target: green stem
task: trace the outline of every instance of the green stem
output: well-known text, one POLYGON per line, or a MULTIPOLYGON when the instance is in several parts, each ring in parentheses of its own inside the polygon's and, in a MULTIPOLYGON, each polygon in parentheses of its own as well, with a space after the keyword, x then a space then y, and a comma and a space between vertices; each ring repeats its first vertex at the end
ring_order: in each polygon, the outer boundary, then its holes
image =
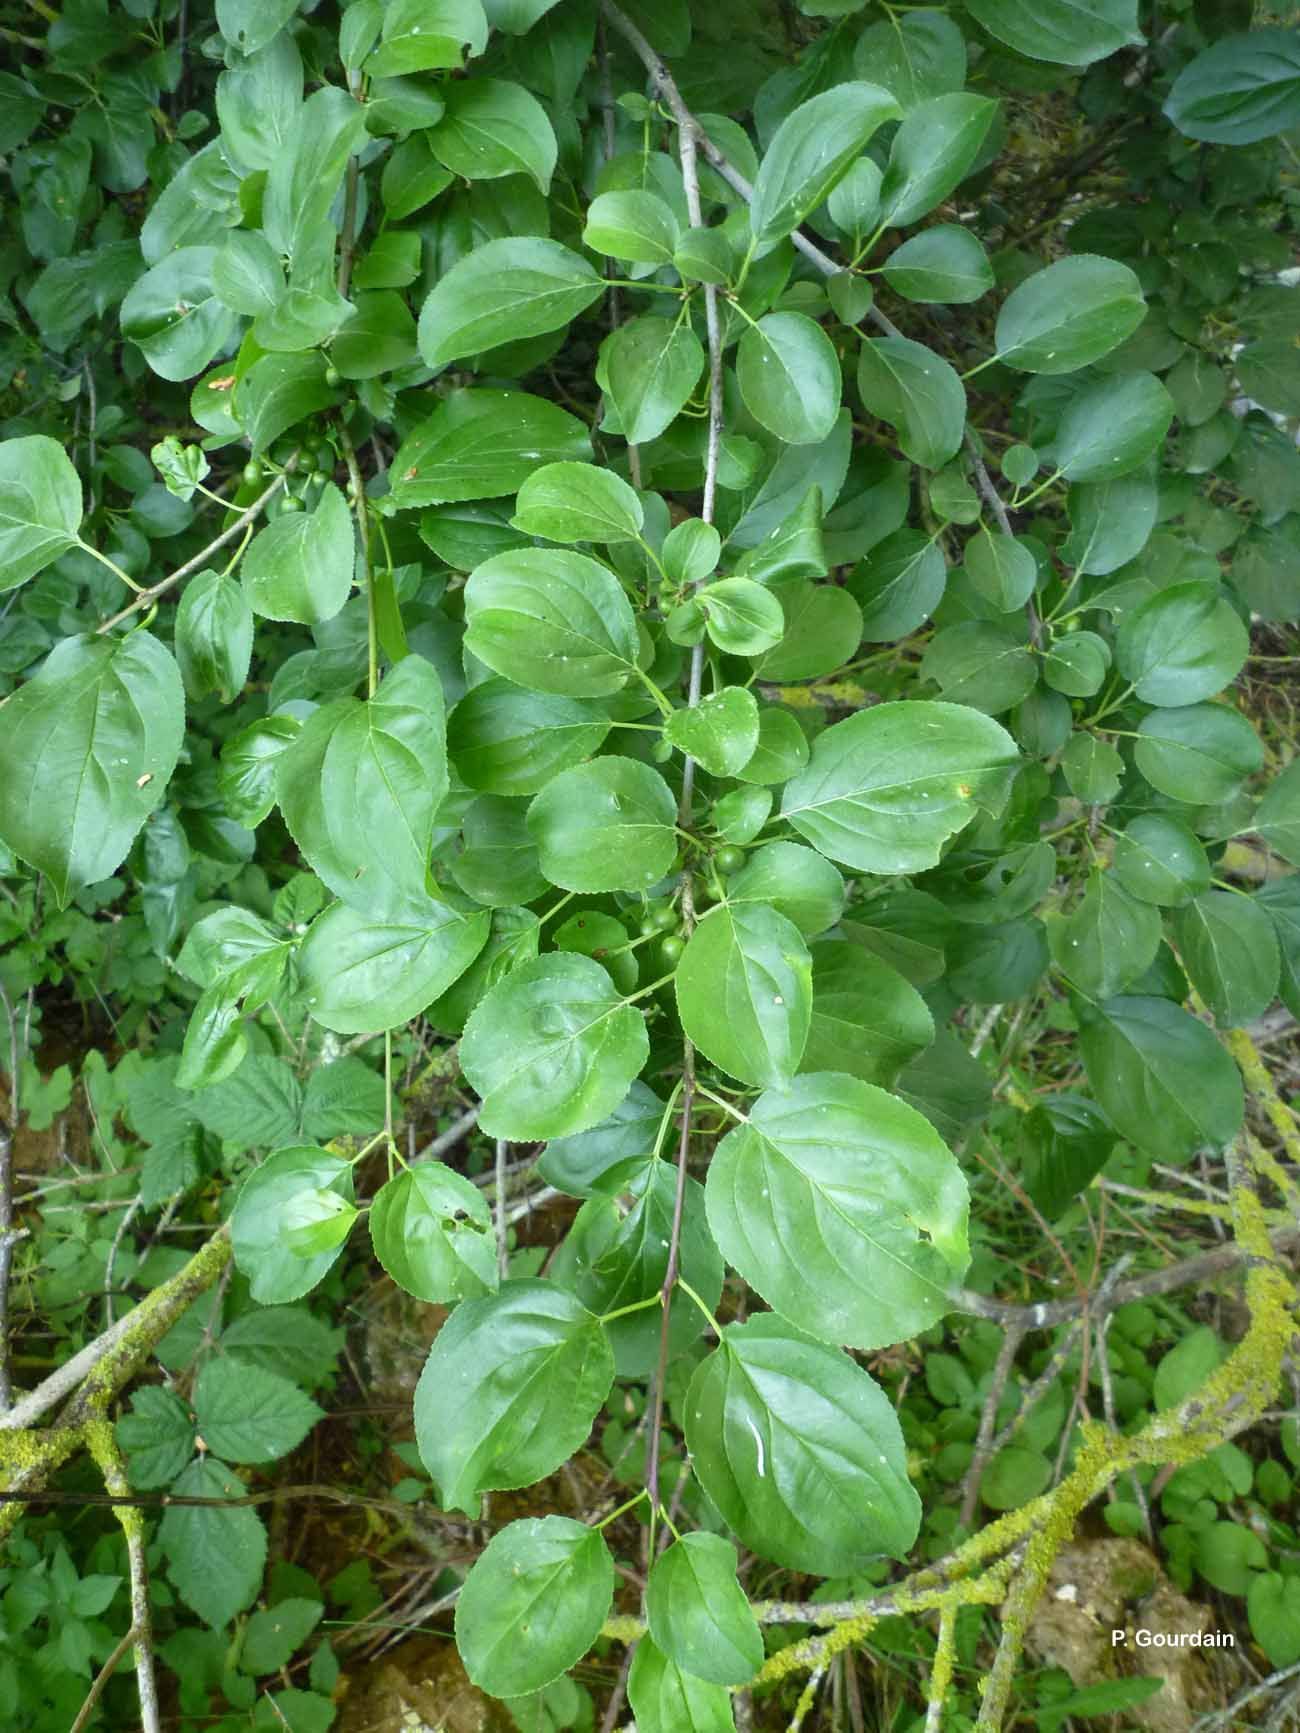
POLYGON ((111 559, 86 541, 78 538, 77 545, 101 564, 111 571, 125 584, 138 595, 144 595, 146 587, 139 584, 111 559))

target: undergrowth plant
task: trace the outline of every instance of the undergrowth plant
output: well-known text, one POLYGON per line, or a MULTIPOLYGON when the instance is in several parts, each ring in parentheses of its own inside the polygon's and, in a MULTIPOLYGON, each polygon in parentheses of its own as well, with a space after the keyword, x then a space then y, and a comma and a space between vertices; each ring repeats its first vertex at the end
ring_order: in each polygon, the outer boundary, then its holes
MULTIPOLYGON (((38 1040, 53 988, 115 1007, 117 1051, 87 1085, 148 1144, 138 1210, 201 1197, 216 1237, 127 1318, 55 1429, 4 1384, 10 1490, 36 1486, 85 1444, 122 1510, 133 1590, 145 1572, 141 1489, 181 1494, 156 1536, 179 1600, 220 1630, 260 1595, 267 1536, 255 1508, 214 1511, 250 1465, 291 1451, 317 1418, 339 1262, 361 1236, 408 1295, 449 1307, 414 1399, 421 1496, 477 1521, 497 1494, 548 1480, 617 1413, 628 1439, 617 1504, 588 1522, 547 1507, 498 1528, 463 1581, 454 1624, 469 1678, 525 1715, 601 1640, 636 1643, 625 1689, 640 1733, 732 1728, 734 1691, 825 1668, 882 1613, 941 1614, 926 1729, 941 1726, 961 1605, 1006 1604, 978 1727, 1000 1727, 1028 1617, 1080 1509, 1130 1468, 1198 1459, 1268 1407, 1291 1326, 1274 1240, 1294 1191, 1271 1148, 1296 1134, 1243 1029, 1278 999, 1299 1013, 1300 761, 1281 762, 1234 695, 1256 632, 1265 654, 1300 612, 1300 371, 1294 278, 1300 33, 1238 1, 974 0, 951 10, 820 0, 787 7, 657 0, 355 0, 33 4, 3 31, 0 352, 0 864, 15 1098, 24 1000, 38 1040), (951 1523, 904 1580, 932 1482, 865 1361, 966 1311, 1023 1332, 1063 1320, 989 1293, 996 1269, 972 1257, 966 1150, 991 1103, 970 1030, 1046 997, 1070 1084, 1018 1100, 1029 1207, 1056 1220, 1124 1141, 1150 1166, 1230 1151, 1232 1258, 1249 1261, 1250 1332, 1133 1427, 1076 1427, 1057 1491, 1004 1456, 999 1521, 951 1523), (408 1077, 464 1077, 497 1158, 489 1185, 395 1137, 396 1063, 408 1077), (229 1249, 250 1304, 189 1331, 198 1375, 181 1390, 144 1386, 112 1432, 118 1396, 147 1353, 223 1273, 229 1249), (549 1261, 510 1259, 508 1174, 540 1145, 540 1178, 581 1204, 549 1261), (755 1606, 737 1582, 737 1548, 830 1590, 755 1606), (1240 1060, 1273 1126, 1249 1140, 1240 1060), (790 1648, 770 1642, 783 1623, 824 1629, 790 1648), (616 1585, 620 1547, 645 1587, 616 1585)), ((1294 1586, 1265 1556, 1258 1631, 1282 1654, 1294 1586)), ((328 1725, 327 1666, 276 1711, 287 1725, 328 1725)), ((156 1722, 146 1587, 129 1625, 148 1726, 156 1722)))

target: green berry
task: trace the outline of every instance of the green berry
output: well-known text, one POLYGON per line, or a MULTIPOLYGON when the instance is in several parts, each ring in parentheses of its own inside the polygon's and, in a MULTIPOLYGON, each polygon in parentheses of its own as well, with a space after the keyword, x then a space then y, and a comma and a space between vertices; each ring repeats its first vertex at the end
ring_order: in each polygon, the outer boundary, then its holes
POLYGON ((341 384, 341 375, 336 367, 332 365, 326 367, 325 376, 325 382, 328 387, 335 388, 341 384))
POLYGON ((652 911, 652 919, 659 931, 670 931, 676 926, 678 917, 676 911, 671 904, 663 904, 652 911))
POLYGON ((303 510, 303 501, 295 495, 286 493, 283 499, 281 508, 283 512, 291 513, 303 510))
POLYGON ((251 459, 243 466, 242 477, 244 483, 250 486, 256 485, 262 478, 263 472, 261 463, 256 459, 251 459))
POLYGON ((727 845, 717 851, 714 857, 715 863, 719 871, 725 875, 729 875, 735 872, 744 864, 745 856, 743 850, 733 845, 727 845))
POLYGON ((639 933, 644 938, 651 938, 661 930, 657 922, 652 915, 647 915, 639 921, 639 933))
POLYGON ((660 942, 660 953, 665 963, 671 966, 676 965, 684 951, 684 941, 679 934, 667 934, 660 942))

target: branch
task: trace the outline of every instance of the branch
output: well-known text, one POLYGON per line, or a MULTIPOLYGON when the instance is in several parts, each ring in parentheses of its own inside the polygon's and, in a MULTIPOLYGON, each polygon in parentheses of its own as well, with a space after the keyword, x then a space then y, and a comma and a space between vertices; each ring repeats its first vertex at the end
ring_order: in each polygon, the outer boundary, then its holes
POLYGON ((140 592, 129 604, 96 627, 97 634, 102 635, 141 609, 148 606, 186 577, 206 565, 211 556, 227 545, 249 527, 267 504, 285 485, 296 464, 298 453, 294 452, 285 464, 282 472, 260 496, 247 507, 235 521, 206 547, 157 584, 140 592))

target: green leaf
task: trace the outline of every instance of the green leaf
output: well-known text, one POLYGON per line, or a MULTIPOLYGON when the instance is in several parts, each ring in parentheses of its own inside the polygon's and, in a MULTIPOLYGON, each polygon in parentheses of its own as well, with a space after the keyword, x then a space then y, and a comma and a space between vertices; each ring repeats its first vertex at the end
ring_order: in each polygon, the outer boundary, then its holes
POLYGON ((387 1273, 407 1292, 426 1302, 445 1303, 475 1298, 494 1291, 498 1285, 497 1252, 490 1210, 481 1189, 440 1162, 423 1161, 398 1173, 379 1190, 372 1203, 368 1222, 376 1254, 387 1273))
POLYGON ((744 1123, 721 1140, 709 1168, 706 1196, 710 1226, 726 1259, 772 1307, 822 1340, 864 1348, 878 1347, 919 1334, 948 1310, 948 1290, 962 1277, 968 1263, 966 1182, 934 1128, 913 1108, 857 1078, 825 1073, 798 1077, 788 1089, 762 1094, 744 1123))
POLYGON ((1203 1325, 1188 1332, 1161 1360, 1155 1371, 1152 1394, 1156 1409, 1165 1412, 1176 1407, 1199 1389, 1224 1359, 1224 1348, 1213 1330, 1203 1325))
POLYGON ((1137 28, 1137 0, 970 0, 968 8, 974 18, 995 38, 1031 60, 1055 62, 1072 67, 1087 66, 1126 46, 1138 46, 1145 40, 1137 28))
POLYGON ((787 444, 802 445, 818 444, 830 434, 841 406, 842 384, 838 357, 828 337, 814 320, 795 312, 773 312, 745 329, 737 352, 737 377, 744 403, 756 420, 787 444))
POLYGON ((1141 901, 1165 907, 1182 907, 1211 887, 1212 869, 1202 843, 1184 823, 1164 813, 1148 813, 1134 817, 1116 840, 1113 862, 1114 874, 1129 893, 1141 901))
POLYGON ((657 1642, 647 1636, 638 1643, 628 1676, 627 1687, 628 1702, 635 1716, 638 1733, 702 1733, 734 1733, 735 1724, 729 1692, 720 1685, 694 1675, 662 1652, 657 1642))
POLYGON ((1247 1606, 1251 1635, 1263 1651, 1272 1667, 1279 1669, 1293 1666, 1300 1658, 1300 1578, 1284 1576, 1277 1572, 1265 1571, 1253 1576, 1247 1589, 1247 1606))
POLYGON ((149 1490, 169 1485, 188 1465, 194 1453, 194 1423, 188 1410, 175 1394, 159 1386, 143 1386, 132 1393, 130 1410, 117 1421, 115 1431, 118 1445, 127 1455, 131 1486, 139 1490, 149 1490))
POLYGON ((891 253, 880 269, 893 291, 912 301, 952 304, 973 302, 994 286, 993 270, 983 246, 973 234, 957 225, 939 223, 911 237, 891 253))
POLYGON ((295 717, 278 715, 262 719, 229 738, 222 750, 219 777, 219 792, 227 814, 238 823, 252 830, 265 819, 275 803, 274 773, 277 758, 297 734, 301 725, 295 717))
POLYGON ((1005 1511, 1018 1509, 1048 1489, 1052 1479, 1052 1464, 1042 1453, 1017 1445, 1011 1445, 1000 1450, 992 1457, 980 1480, 980 1496, 985 1505, 994 1510, 1005 1511))
POLYGON ((966 82, 967 62, 966 44, 959 28, 945 12, 920 8, 870 26, 859 35, 854 53, 855 69, 861 74, 868 73, 895 96, 905 113, 935 96, 962 89, 966 82))
POLYGON ((1082 1054, 1094 1095, 1121 1135, 1140 1148, 1164 1160, 1182 1164, 1203 1148, 1221 1149, 1236 1135, 1243 1118, 1242 1084, 1236 1066, 1208 1028, 1184 1010, 1165 999, 1129 995, 1083 1010, 1080 1016, 1082 1054))
POLYGON ((398 1027, 421 1013, 466 971, 486 943, 491 919, 486 909, 467 916, 447 903, 426 896, 380 919, 338 902, 312 922, 298 954, 298 969, 307 1009, 320 1024, 338 1033, 363 1033, 398 1027))
POLYGON ((528 236, 487 241, 459 260, 439 281, 424 303, 419 320, 419 348, 426 365, 437 368, 456 358, 478 354, 497 345, 560 330, 606 292, 604 282, 585 259, 552 240, 528 236))
POLYGON ((586 1197, 629 1178, 634 1171, 645 1166, 653 1155, 665 1105, 641 1080, 637 1080, 611 1116, 589 1131, 549 1142, 538 1164, 538 1171, 550 1184, 572 1196, 586 1197))
POLYGON ((896 227, 909 226, 944 200, 965 177, 977 159, 998 109, 994 100, 962 91, 935 96, 909 110, 895 134, 881 189, 880 223, 896 227))
POLYGON ((0 593, 16 587, 43 569, 77 543, 82 514, 82 491, 79 476, 56 440, 40 435, 0 442, 0 593))
POLYGON ((635 616, 620 583, 609 568, 584 555, 556 549, 521 549, 487 560, 472 573, 465 590, 466 646, 493 670, 524 686, 573 698, 606 696, 621 689, 636 666, 639 650, 635 616))
POLYGON ((1037 563, 1030 548, 1013 536, 991 531, 984 526, 968 541, 963 549, 966 572, 978 593, 1000 612, 1007 613, 1023 607, 1033 594, 1038 576, 1037 563))
POLYGON ((481 55, 488 44, 489 22, 480 0, 395 0, 383 11, 382 44, 368 56, 364 68, 370 78, 384 78, 435 69, 460 69, 463 64, 462 48, 467 46, 471 56, 481 55))
POLYGON ((759 711, 757 702, 749 690, 742 687, 726 687, 703 697, 695 707, 675 709, 665 723, 664 739, 700 764, 711 776, 735 776, 749 764, 759 743, 759 711))
POLYGON ((399 917, 409 906, 424 901, 435 815, 448 786, 442 689, 436 669, 419 655, 410 655, 388 671, 369 701, 346 698, 318 708, 275 762, 277 795, 287 827, 306 862, 333 892, 352 907, 378 919, 399 917))
POLYGON ((997 811, 1005 798, 1018 758, 1014 742, 997 723, 963 706, 911 700, 877 705, 827 729, 815 740, 808 768, 786 785, 782 811, 794 828, 825 855, 857 870, 888 875, 920 871, 937 864, 943 843, 975 818, 977 810, 997 811))
POLYGON ((1199 52, 1177 77, 1163 111, 1176 128, 1187 137, 1205 142, 1241 146, 1291 130, 1300 122, 1300 30, 1265 28, 1226 36, 1199 52))
POLYGON ((156 374, 167 380, 180 381, 194 377, 233 339, 238 327, 237 316, 218 300, 211 285, 216 249, 207 245, 178 248, 138 279, 123 300, 120 317, 123 335, 135 342, 156 374))
POLYGON ((174 622, 174 649, 188 696, 197 699, 215 692, 226 703, 241 691, 247 679, 253 643, 254 619, 244 593, 234 579, 209 569, 194 576, 185 588, 174 622))
POLYGON ((218 26, 229 43, 247 55, 252 55, 269 43, 297 11, 297 0, 271 0, 270 5, 256 4, 254 0, 218 0, 216 11, 218 26))
POLYGON ((729 577, 701 587, 694 599, 705 614, 708 636, 720 649, 735 655, 759 656, 779 644, 786 631, 785 615, 780 600, 774 593, 749 578, 729 577))
POLYGON ((438 1488, 442 1506, 477 1516, 481 1492, 527 1486, 559 1468, 584 1442, 612 1383, 615 1364, 602 1326, 573 1296, 548 1281, 508 1281, 495 1295, 462 1301, 438 1334, 417 1387, 413 1406, 420 1456, 438 1488))
POLYGON ((1066 915, 1049 921, 1048 938, 1056 965, 1080 991, 1095 999, 1110 999, 1131 986, 1152 964, 1161 941, 1162 927, 1158 911, 1148 902, 1131 897, 1116 873, 1093 869, 1081 901, 1066 915))
POLYGON ((907 338, 886 337, 862 342, 858 370, 858 388, 866 410, 890 423, 897 431, 900 448, 923 468, 938 469, 959 451, 965 426, 966 400, 963 385, 952 367, 930 349, 907 338))
POLYGON ((810 751, 807 738, 793 714, 774 705, 763 705, 759 711, 758 742, 752 755, 738 772, 744 782, 774 784, 786 781, 806 765, 810 751))
POLYGON ((901 1070, 932 1043, 936 1031, 931 1013, 916 989, 889 964, 858 945, 827 939, 813 946, 813 1013, 802 1065, 804 1072, 842 1072, 871 1084, 891 1088, 901 1070))
POLYGON ((270 159, 261 215, 266 237, 278 254, 290 261, 291 272, 302 264, 319 267, 323 239, 328 242, 328 258, 332 262, 334 230, 328 219, 349 159, 366 141, 364 110, 351 94, 335 86, 327 85, 317 90, 297 109, 282 146, 270 159))
POLYGON ((1081 253, 1057 261, 1021 282, 1006 299, 999 313, 994 336, 998 358, 1020 371, 1047 374, 1073 373, 1106 355, 1133 333, 1147 314, 1137 275, 1127 266, 1113 260, 1081 253))
POLYGON ((594 756, 608 732, 611 722, 595 708, 555 694, 531 692, 499 677, 476 686, 450 711, 447 723, 447 745, 460 777, 472 788, 510 797, 529 795, 546 786, 556 774, 594 756))
POLYGON ((1245 894, 1234 891, 1206 890, 1173 916, 1173 936, 1182 965, 1220 1027, 1240 1027, 1261 1016, 1277 996, 1281 965, 1278 941, 1268 911, 1245 894))
POLYGON ((1089 697, 1099 691, 1110 665, 1110 646, 1099 635, 1085 631, 1076 631, 1055 639, 1044 660, 1043 675, 1045 684, 1053 690, 1071 697, 1089 697))
POLYGON ((558 542, 592 541, 608 544, 639 540, 644 521, 644 509, 634 489, 613 472, 590 464, 556 463, 535 471, 519 490, 513 525, 526 534, 558 542))
POLYGON ((660 266, 672 263, 682 230, 670 206, 653 191, 635 189, 601 192, 589 206, 582 239, 585 245, 607 256, 636 263, 660 266))
POLYGON ((428 134, 433 152, 449 171, 473 182, 518 174, 529 175, 543 194, 548 192, 559 152, 552 126, 541 104, 519 84, 481 76, 445 85, 446 115, 428 134))
POLYGON ((542 872, 551 883, 569 891, 600 892, 645 889, 667 875, 677 853, 675 798, 661 776, 652 768, 631 758, 601 757, 558 774, 546 785, 528 808, 527 829, 537 847, 542 872))
POLYGON ((759 848, 728 884, 728 900, 732 905, 766 904, 792 922, 806 938, 822 932, 837 923, 845 903, 845 885, 839 872, 819 854, 792 842, 776 841, 759 848))
POLYGON ((645 314, 615 329, 602 343, 596 379, 613 403, 621 434, 631 444, 644 444, 659 437, 673 422, 694 391, 705 365, 705 351, 690 324, 645 314))
POLYGON ((896 1415, 876 1382, 844 1353, 808 1339, 777 1316, 763 1316, 724 1329, 719 1346, 697 1369, 684 1402, 686 1440, 700 1484, 743 1544, 778 1564, 819 1575, 853 1574, 886 1555, 904 1557, 919 1531, 920 1502, 907 1477, 905 1447, 896 1415))
POLYGON ((947 578, 943 551, 937 540, 915 530, 901 529, 883 538, 850 574, 847 586, 863 610, 863 637, 870 643, 889 642, 911 635, 934 611, 943 597, 947 578))
POLYGON ((591 456, 590 440, 582 422, 553 404, 519 392, 473 389, 453 392, 403 440, 392 463, 392 499, 399 508, 492 498, 516 491, 538 467, 561 460, 587 461, 591 456))
MULTIPOLYGON (((253 1602, 261 1586, 267 1551, 267 1534, 255 1508, 173 1505, 164 1512, 157 1537, 168 1564, 168 1575, 183 1601, 209 1625, 220 1629, 253 1602)), ((200 1458, 191 1463, 170 1488, 176 1497, 227 1500, 245 1497, 247 1489, 231 1470, 215 1460, 200 1458)))
POLYGON ((61 639, 37 673, 0 707, 0 841, 48 879, 58 907, 85 886, 108 878, 120 865, 146 819, 161 803, 180 751, 184 727, 184 699, 180 673, 170 652, 148 632, 138 629, 122 638, 78 633, 61 639))
POLYGON ((756 178, 750 203, 750 222, 756 248, 764 252, 799 225, 828 195, 881 124, 900 113, 894 98, 877 84, 842 83, 800 104, 778 127, 765 153, 756 178))
POLYGON ((326 485, 314 510, 280 515, 256 535, 243 560, 241 569, 244 591, 253 610, 262 617, 311 625, 334 618, 351 593, 355 558, 355 540, 351 514, 340 490, 331 483, 326 485))
POLYGON ((770 1087, 790 1081, 798 1067, 807 1038, 812 999, 811 958, 799 930, 782 915, 764 905, 722 905, 705 916, 693 931, 676 971, 675 988, 682 1025, 687 1035, 713 1063, 744 1081, 770 1087))
POLYGON ((513 34, 524 34, 557 4, 557 0, 482 0, 490 22, 494 29, 513 34))
POLYGON ((607 973, 589 957, 559 952, 523 963, 485 995, 467 1022, 459 1053, 464 1073, 484 1101, 481 1123, 487 1134, 522 1142, 564 1136, 589 1129, 615 1109, 647 1058, 648 1044, 643 1017, 619 995, 607 973))
POLYGON ((325 383, 326 370, 324 357, 318 353, 289 355, 272 354, 255 361, 235 384, 233 395, 234 419, 248 436, 254 455, 262 454, 279 436, 301 419, 339 401, 336 392, 325 383))
MULTIPOLYGON (((1270 784, 1254 816, 1254 827, 1270 848, 1292 864, 1300 866, 1300 757, 1296 757, 1270 784)), ((1258 768, 1257 760, 1251 764, 1250 769, 1258 768)), ((1207 799, 1221 798, 1212 795, 1203 797, 1207 799)))
POLYGON ((1174 415, 1174 400, 1155 374, 1135 371, 1104 380, 1072 400, 1063 414, 1053 453, 1056 468, 1071 482, 1100 482, 1118 478, 1142 466, 1161 444, 1174 415))
POLYGON ((351 1164, 315 1146, 296 1146, 276 1151, 249 1175, 239 1193, 231 1219, 231 1234, 236 1266, 248 1277, 253 1298, 266 1306, 283 1304, 300 1298, 318 1284, 343 1251, 343 1241, 311 1257, 299 1257, 288 1248, 284 1238, 285 1221, 295 1198, 310 1191, 331 1190, 347 1203, 354 1197, 351 1164))
POLYGON ((651 1636, 662 1654, 687 1673, 717 1685, 742 1685, 748 1683, 764 1660, 763 1640, 748 1600, 737 1579, 737 1555, 734 1547, 720 1536, 701 1532, 686 1534, 663 1552, 653 1565, 646 1585, 646 1614, 651 1636))
POLYGON ((1192 804, 1208 804, 1226 801, 1239 790, 1243 782, 1263 765, 1263 746, 1248 720, 1228 705, 1202 704, 1156 711, 1141 720, 1134 754, 1137 767, 1154 789, 1170 798, 1192 804))
POLYGON ((272 1607, 254 1612, 245 1628, 239 1656, 239 1669, 256 1677, 276 1672, 286 1665, 302 1646, 320 1621, 325 1609, 324 1600, 291 1597, 276 1602, 272 1607))
POLYGON ((470 1680, 495 1697, 515 1698, 542 1689, 579 1662, 596 1641, 613 1599, 614 1564, 600 1532, 570 1518, 552 1516, 517 1520, 495 1535, 473 1565, 459 1596, 455 1617, 457 1643, 470 1680))
POLYGON ((1195 581, 1175 584, 1161 590, 1123 617, 1116 639, 1116 666, 1144 702, 1163 708, 1186 707, 1217 694, 1241 669, 1249 652, 1249 633, 1232 606, 1220 595, 1215 585, 1195 581))
POLYGON ((1028 1196, 1050 1221, 1055 1221, 1103 1168, 1114 1147, 1117 1135, 1097 1106, 1086 1097, 1063 1091, 1043 1097, 1022 1119, 1020 1129, 1022 1179, 1028 1196))
POLYGON ((220 1458, 236 1463, 268 1463, 288 1454, 300 1444, 323 1414, 321 1409, 289 1380, 261 1367, 228 1357, 210 1358, 199 1372, 193 1399, 196 1423, 207 1448, 220 1458))

